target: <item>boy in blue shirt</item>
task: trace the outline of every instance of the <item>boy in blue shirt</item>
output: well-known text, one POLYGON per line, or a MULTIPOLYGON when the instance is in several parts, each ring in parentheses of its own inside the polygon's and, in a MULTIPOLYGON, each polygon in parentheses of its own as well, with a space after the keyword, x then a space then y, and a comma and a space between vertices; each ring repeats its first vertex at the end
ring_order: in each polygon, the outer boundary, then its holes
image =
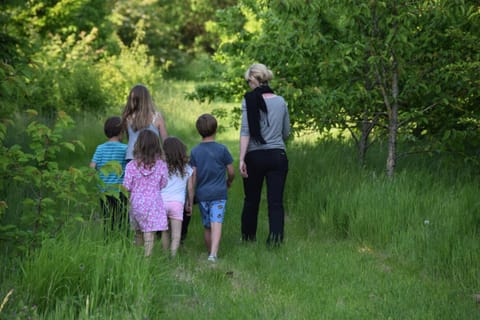
MULTIPOLYGON (((89 166, 97 170, 103 183, 101 190, 104 194, 100 201, 104 216, 105 222, 110 220, 110 229, 113 230, 117 227, 120 228, 126 219, 127 210, 127 199, 124 194, 120 191, 120 187, 123 183, 123 179, 126 163, 125 157, 127 145, 121 142, 123 135, 121 117, 114 116, 107 119, 104 125, 104 132, 108 139, 105 143, 98 145, 89 166), (121 167, 121 173, 109 172, 106 174, 101 170, 107 165, 111 164, 112 161, 116 161, 121 167)), ((109 169, 113 172, 113 167, 109 169)))
POLYGON ((231 185, 235 176, 232 157, 226 146, 215 141, 215 137, 217 128, 217 120, 211 114, 203 114, 196 120, 196 127, 199 133, 202 137, 202 142, 192 148, 190 162, 194 171, 193 175, 195 183, 195 198, 198 203, 204 228, 204 234, 205 244, 209 253, 208 260, 214 262, 217 260, 217 254, 221 237, 222 226, 227 198, 227 190, 231 185))

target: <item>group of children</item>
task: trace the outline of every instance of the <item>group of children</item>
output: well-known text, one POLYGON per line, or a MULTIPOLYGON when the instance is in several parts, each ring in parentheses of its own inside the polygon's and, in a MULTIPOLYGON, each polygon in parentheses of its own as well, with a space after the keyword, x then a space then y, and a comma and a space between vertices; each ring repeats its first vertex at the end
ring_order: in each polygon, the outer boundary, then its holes
POLYGON ((106 120, 104 130, 108 141, 96 147, 90 166, 98 171, 103 184, 101 190, 104 194, 101 203, 106 221, 110 220, 110 229, 114 229, 124 224, 125 207, 128 209, 130 227, 135 231, 135 244, 144 246, 145 256, 151 255, 157 232, 161 231, 163 248, 170 251, 172 256, 176 254, 182 237, 182 223, 189 220, 194 203, 198 203, 204 229, 204 239, 208 254, 208 261, 216 262, 217 258, 227 198, 227 191, 234 179, 233 159, 226 146, 215 141, 217 121, 211 114, 203 114, 196 120, 196 127, 203 141, 192 149, 189 158, 186 146, 179 138, 168 136, 162 115, 156 110, 147 88, 142 85, 136 85, 130 92, 122 117, 112 117, 106 120), (105 170, 113 161, 123 169, 121 173, 105 170), (123 132, 128 132, 128 144, 122 143, 123 132), (126 190, 129 197, 123 196, 121 184, 126 190))

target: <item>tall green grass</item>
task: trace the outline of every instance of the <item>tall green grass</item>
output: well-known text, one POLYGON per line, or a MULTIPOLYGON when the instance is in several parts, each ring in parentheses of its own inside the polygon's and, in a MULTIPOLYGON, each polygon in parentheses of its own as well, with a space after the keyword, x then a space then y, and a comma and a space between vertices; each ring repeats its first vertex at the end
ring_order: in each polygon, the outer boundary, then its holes
POLYGON ((289 175, 288 194, 289 213, 296 216, 300 228, 304 227, 312 235, 320 238, 325 237, 348 238, 393 255, 407 265, 413 266, 434 277, 453 280, 460 285, 473 291, 480 287, 480 243, 478 239, 480 228, 480 202, 477 192, 478 179, 459 179, 454 169, 441 175, 428 168, 411 167, 400 170, 393 179, 386 177, 381 170, 362 169, 352 160, 351 147, 332 142, 317 142, 314 146, 298 145, 290 150, 290 160, 302 165, 292 167, 289 175))
MULTIPOLYGON (((353 146, 347 142, 297 138, 287 146, 290 166, 285 196, 286 214, 286 239, 282 247, 270 251, 265 245, 268 227, 265 194, 262 199, 257 242, 247 244, 240 242, 240 219, 243 197, 241 180, 238 175, 230 191, 218 263, 208 263, 198 209, 194 210, 188 236, 177 257, 171 260, 156 241, 152 258, 144 259, 142 249, 134 246, 131 238, 120 235, 105 242, 101 226, 92 214, 91 222, 70 224, 58 238, 45 240, 41 246, 23 259, 2 259, 0 282, 0 300, 14 289, 0 313, 0 319, 182 319, 479 319, 480 311, 471 295, 480 291, 480 264, 478 179, 446 166, 439 159, 428 162, 411 158, 400 163, 394 180, 383 175, 383 157, 381 149, 371 149, 367 167, 359 168, 353 146)), ((183 139, 190 148, 200 141, 194 125, 197 116, 217 108, 231 108, 232 104, 201 104, 183 99, 184 93, 193 88, 193 82, 165 81, 152 90, 157 105, 165 116, 169 133, 183 139)), ((104 140, 102 129, 103 121, 99 118, 97 124, 87 121, 77 126, 76 134, 84 140, 87 150, 69 162, 87 166, 96 145, 104 140)), ((238 132, 221 120, 222 129, 216 139, 229 147, 238 164, 238 132)), ((111 110, 117 115, 122 110, 111 110)))
POLYGON ((48 319, 89 319, 93 318, 112 319, 118 317, 125 319, 142 319, 150 317, 153 311, 157 312, 163 308, 162 296, 155 293, 168 286, 169 280, 165 258, 158 254, 155 259, 144 260, 142 248, 134 247, 128 238, 118 236, 105 241, 101 225, 91 223, 87 228, 79 225, 77 230, 70 229, 57 238, 44 240, 40 249, 31 253, 22 261, 20 270, 15 273, 21 280, 20 286, 16 288, 25 300, 20 302, 33 306, 25 311, 25 318, 36 315, 48 319))

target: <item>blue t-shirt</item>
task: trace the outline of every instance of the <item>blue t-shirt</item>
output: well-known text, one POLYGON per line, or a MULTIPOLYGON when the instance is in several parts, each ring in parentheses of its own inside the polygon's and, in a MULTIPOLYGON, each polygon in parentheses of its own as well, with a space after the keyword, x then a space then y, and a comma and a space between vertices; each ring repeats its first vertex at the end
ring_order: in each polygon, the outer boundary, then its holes
POLYGON ((125 155, 126 153, 127 145, 123 143, 119 142, 112 141, 108 141, 98 146, 97 147, 95 152, 91 161, 96 164, 96 168, 99 172, 99 176, 106 185, 114 185, 123 183, 123 179, 126 163, 125 155), (116 161, 120 164, 122 169, 122 174, 118 175, 114 173, 110 173, 107 175, 105 175, 99 170, 104 166, 111 161, 116 161))
POLYGON ((226 146, 213 141, 210 142, 203 142, 194 147, 191 151, 190 163, 192 167, 196 167, 196 181, 195 196, 197 201, 227 200, 226 166, 233 163, 233 158, 226 146))

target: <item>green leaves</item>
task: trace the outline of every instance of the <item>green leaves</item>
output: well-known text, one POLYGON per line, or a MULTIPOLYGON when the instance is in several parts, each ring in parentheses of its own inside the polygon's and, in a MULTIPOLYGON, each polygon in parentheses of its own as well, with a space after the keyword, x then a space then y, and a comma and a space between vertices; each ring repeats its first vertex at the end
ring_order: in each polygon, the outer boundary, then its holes
MULTIPOLYGON (((438 146, 445 152, 471 148, 475 153, 480 147, 480 138, 468 134, 447 136, 456 143, 440 144, 442 133, 449 130, 469 132, 479 127, 480 112, 478 106, 480 100, 479 83, 480 40, 479 6, 465 1, 422 1, 404 3, 392 1, 373 1, 358 3, 345 0, 317 1, 304 2, 286 1, 270 1, 267 7, 251 1, 241 1, 235 8, 235 14, 241 14, 241 18, 230 21, 226 12, 222 22, 221 39, 225 39, 216 54, 217 61, 225 65, 227 71, 221 75, 221 85, 211 84, 208 89, 198 88, 197 92, 202 99, 221 98, 224 92, 239 100, 247 89, 238 85, 238 80, 251 62, 262 62, 276 73, 271 86, 288 101, 294 127, 301 129, 311 128, 321 132, 332 128, 347 129, 357 142, 372 139, 386 140, 388 132, 384 129, 391 125, 392 135, 399 125, 401 130, 395 134, 399 139, 416 137, 416 149, 422 145, 426 151, 438 146), (251 35, 245 25, 249 20, 262 21, 262 29, 251 35)), ((363 146, 358 145, 361 155, 367 150, 363 146)))
MULTIPOLYGON (((18 144, 7 146, 4 134, 1 139, 3 151, 0 155, 0 175, 2 183, 0 185, 0 230, 7 232, 0 237, 9 237, 1 240, 11 243, 18 249, 29 247, 29 243, 37 243, 42 237, 54 235, 64 224, 71 220, 82 221, 90 211, 92 206, 98 205, 96 195, 97 189, 95 183, 98 176, 90 174, 90 168, 62 168, 56 160, 62 151, 76 151, 77 146, 83 149, 83 144, 78 141, 65 141, 63 137, 65 131, 74 125, 73 119, 62 111, 58 112, 57 117, 50 126, 44 123, 38 118, 36 111, 28 110, 29 122, 25 130, 26 140, 30 141, 27 148, 18 144), (24 191, 17 193, 23 197, 17 200, 10 206, 8 192, 11 188, 19 189, 24 191), (21 213, 17 216, 13 216, 6 211, 10 208, 21 213)), ((112 164, 112 169, 118 170, 119 165, 112 164)))

